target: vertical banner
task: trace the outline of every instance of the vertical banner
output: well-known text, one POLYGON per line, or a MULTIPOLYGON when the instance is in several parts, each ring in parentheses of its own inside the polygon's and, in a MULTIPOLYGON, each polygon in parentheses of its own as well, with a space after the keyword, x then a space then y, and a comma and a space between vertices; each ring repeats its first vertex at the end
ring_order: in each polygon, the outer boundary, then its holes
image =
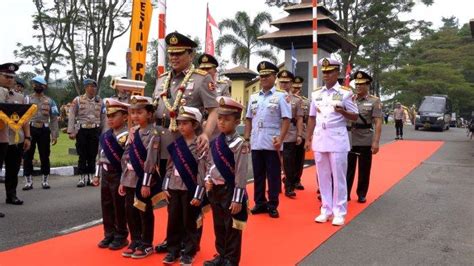
POLYGON ((209 11, 209 7, 207 5, 206 24, 206 29, 205 48, 205 53, 209 54, 213 56, 214 56, 215 53, 214 44, 211 25, 212 26, 217 28, 218 27, 217 24, 211 15, 209 11))
POLYGON ((131 69, 131 79, 138 80, 143 80, 144 78, 145 72, 148 36, 151 22, 152 10, 151 0, 133 0, 132 17, 130 37, 131 69))
POLYGON ((351 74, 352 70, 351 62, 349 60, 346 67, 346 68, 344 84, 344 86, 349 87, 351 74))

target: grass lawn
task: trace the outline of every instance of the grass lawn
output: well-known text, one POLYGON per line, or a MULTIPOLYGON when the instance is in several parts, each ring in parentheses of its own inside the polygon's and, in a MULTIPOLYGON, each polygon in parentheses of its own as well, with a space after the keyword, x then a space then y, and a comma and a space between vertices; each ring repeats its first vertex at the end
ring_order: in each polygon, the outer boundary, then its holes
MULTIPOLYGON (((69 148, 75 148, 75 140, 70 140, 67 134, 61 132, 57 143, 55 146, 51 146, 51 153, 50 157, 51 167, 77 165, 78 155, 69 155, 69 148)), ((38 150, 36 146, 34 161, 34 166, 40 166, 38 150)))

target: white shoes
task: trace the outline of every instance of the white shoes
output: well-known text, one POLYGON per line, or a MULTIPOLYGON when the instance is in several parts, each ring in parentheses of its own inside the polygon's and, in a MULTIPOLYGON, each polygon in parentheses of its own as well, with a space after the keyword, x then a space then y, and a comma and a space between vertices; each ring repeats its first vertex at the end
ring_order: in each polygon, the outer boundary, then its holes
POLYGON ((324 223, 328 221, 329 219, 330 221, 331 216, 329 215, 324 214, 320 214, 320 215, 316 217, 314 221, 318 223, 324 223))
POLYGON ((344 217, 337 216, 335 217, 334 218, 332 222, 332 225, 336 226, 340 226, 344 225, 345 219, 344 217))

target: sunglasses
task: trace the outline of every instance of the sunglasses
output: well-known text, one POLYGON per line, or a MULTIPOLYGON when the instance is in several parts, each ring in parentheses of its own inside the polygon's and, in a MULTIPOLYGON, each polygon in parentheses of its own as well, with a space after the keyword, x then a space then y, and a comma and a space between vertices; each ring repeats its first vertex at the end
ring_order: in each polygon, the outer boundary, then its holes
POLYGON ((185 51, 181 52, 170 52, 168 53, 170 57, 171 56, 178 56, 178 57, 183 55, 187 52, 185 51))

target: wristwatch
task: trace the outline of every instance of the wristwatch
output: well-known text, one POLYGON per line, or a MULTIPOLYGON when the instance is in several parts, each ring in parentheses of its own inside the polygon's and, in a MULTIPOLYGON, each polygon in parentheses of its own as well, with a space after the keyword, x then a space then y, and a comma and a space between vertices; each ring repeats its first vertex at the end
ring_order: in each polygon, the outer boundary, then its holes
POLYGON ((30 140, 31 140, 31 137, 30 136, 26 136, 23 138, 30 140))

